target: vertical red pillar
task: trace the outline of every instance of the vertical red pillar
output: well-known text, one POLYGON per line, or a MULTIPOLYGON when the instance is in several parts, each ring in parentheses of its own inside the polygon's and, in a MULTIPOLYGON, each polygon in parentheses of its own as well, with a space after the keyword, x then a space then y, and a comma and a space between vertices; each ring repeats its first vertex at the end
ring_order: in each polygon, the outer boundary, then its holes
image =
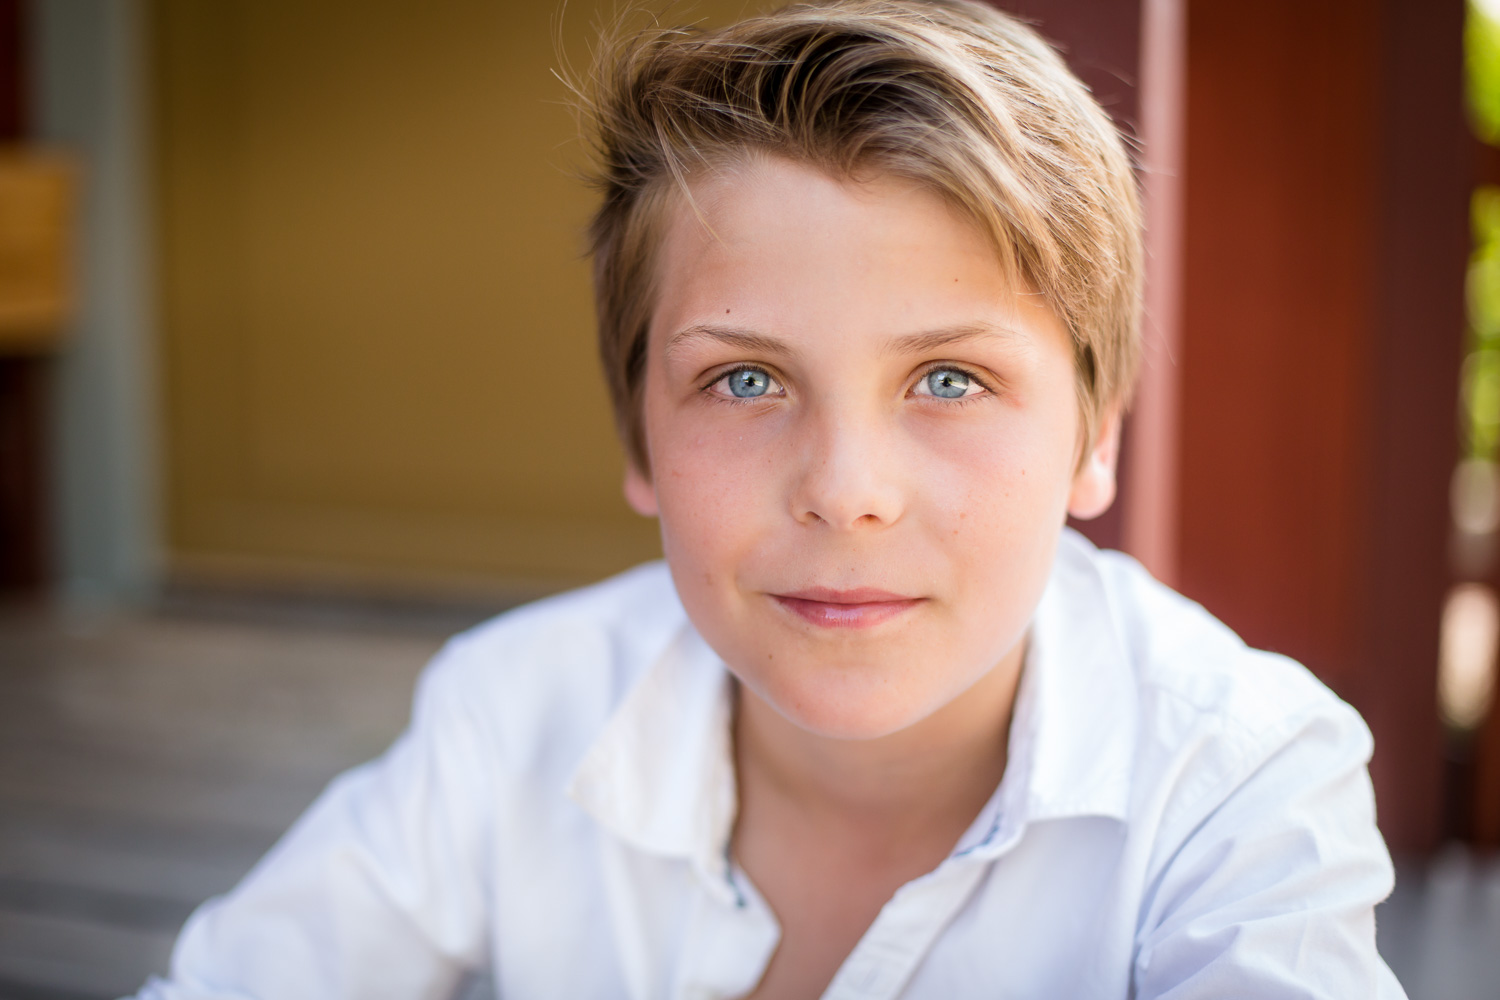
POLYGON ((1461 3, 1268 0, 1254 8, 1194 0, 1189 7, 1186 231, 1179 555, 1181 589, 1217 612, 1251 643, 1297 656, 1363 712, 1377 739, 1373 770, 1384 832, 1398 850, 1433 847, 1440 831, 1440 735, 1435 704, 1438 625, 1446 582, 1447 483, 1456 451, 1456 388, 1462 341, 1467 184, 1461 87, 1461 3))
POLYGON ((1147 263, 1141 372, 1130 423, 1130 472, 1121 483, 1122 545, 1165 583, 1178 585, 1181 376, 1186 143, 1187 0, 1142 0, 1140 124, 1141 185, 1147 225, 1144 242, 1147 263))
POLYGON ((1466 325, 1465 276, 1470 245, 1469 202, 1472 186, 1472 143, 1463 109, 1463 1, 1388 0, 1382 5, 1381 72, 1377 109, 1379 162, 1373 343, 1375 368, 1373 407, 1367 414, 1375 444, 1369 492, 1368 562, 1351 570, 1368 574, 1362 616, 1361 666, 1348 691, 1376 734, 1377 748, 1372 768, 1386 832, 1395 846, 1422 849, 1434 846, 1441 834, 1442 788, 1439 774, 1442 739, 1436 706, 1436 668, 1442 605, 1451 580, 1447 542, 1450 530, 1449 485, 1457 455, 1457 397, 1466 325))

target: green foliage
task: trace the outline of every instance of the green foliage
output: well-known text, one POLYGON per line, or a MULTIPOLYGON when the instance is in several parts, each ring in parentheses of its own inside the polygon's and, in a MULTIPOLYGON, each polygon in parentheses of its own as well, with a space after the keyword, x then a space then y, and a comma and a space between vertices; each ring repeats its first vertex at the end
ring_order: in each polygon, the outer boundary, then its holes
POLYGON ((1466 452, 1472 458, 1494 458, 1500 445, 1500 188, 1485 186, 1475 190, 1471 204, 1471 221, 1474 245, 1467 276, 1467 292, 1471 350, 1463 371, 1463 399, 1467 430, 1466 452))
MULTIPOLYGON (((1468 314, 1470 331, 1470 350, 1462 374, 1462 396, 1465 451, 1469 458, 1495 459, 1500 448, 1500 188, 1485 185, 1474 192, 1471 204, 1471 221, 1474 246, 1467 277, 1468 314)), ((1500 23, 1479 4, 1471 0, 1467 6, 1465 37, 1466 94, 1471 124, 1476 135, 1487 144, 1500 145, 1500 23)))
POLYGON ((1464 39, 1468 102, 1473 129, 1478 137, 1492 145, 1500 145, 1500 24, 1471 0, 1468 6, 1464 39))

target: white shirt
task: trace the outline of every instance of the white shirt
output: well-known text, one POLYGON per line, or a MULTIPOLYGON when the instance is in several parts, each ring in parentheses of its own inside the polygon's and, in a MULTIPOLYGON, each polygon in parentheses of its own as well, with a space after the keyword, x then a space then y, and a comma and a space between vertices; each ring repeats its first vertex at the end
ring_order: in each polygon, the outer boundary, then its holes
MULTIPOLYGON (((452 640, 423 674, 410 729, 379 759, 341 776, 230 895, 204 904, 187 923, 174 952, 172 979, 147 984, 142 999, 447 997, 465 970, 489 967, 499 998, 701 998, 738 996, 756 985, 779 939, 777 920, 727 852, 737 801, 729 735, 730 675, 688 622, 664 565, 649 564, 592 587, 515 610, 452 640)), ((892 896, 824 994, 838 1000, 902 998, 1385 998, 1405 995, 1375 950, 1373 907, 1394 884, 1366 771, 1372 741, 1359 716, 1292 660, 1251 649, 1199 607, 1158 584, 1125 555, 1099 551, 1069 531, 1033 619, 1003 781, 949 858, 892 896)))

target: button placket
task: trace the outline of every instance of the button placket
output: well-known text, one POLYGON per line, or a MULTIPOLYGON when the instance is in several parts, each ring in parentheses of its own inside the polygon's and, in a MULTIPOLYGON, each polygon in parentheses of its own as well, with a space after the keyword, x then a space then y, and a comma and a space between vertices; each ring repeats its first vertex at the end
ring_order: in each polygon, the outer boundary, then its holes
POLYGON ((680 953, 681 964, 673 997, 679 1000, 718 1000, 747 993, 759 982, 780 939, 780 928, 769 909, 744 879, 737 879, 732 886, 720 880, 711 890, 699 882, 680 953))
POLYGON ((975 890, 991 862, 970 857, 952 857, 932 873, 902 887, 880 913, 835 976, 822 1000, 889 1000, 898 997, 942 931, 975 890))

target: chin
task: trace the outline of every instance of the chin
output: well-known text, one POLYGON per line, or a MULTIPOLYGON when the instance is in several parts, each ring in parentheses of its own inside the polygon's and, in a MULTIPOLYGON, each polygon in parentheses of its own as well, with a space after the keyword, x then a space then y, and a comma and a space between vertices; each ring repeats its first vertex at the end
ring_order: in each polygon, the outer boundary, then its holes
POLYGON ((828 739, 849 740, 873 740, 904 730, 930 715, 937 707, 930 692, 907 691, 895 679, 865 676, 856 679, 844 677, 824 678, 821 683, 808 683, 806 677, 779 683, 775 680, 762 678, 752 685, 757 694, 783 717, 802 730, 828 739))

